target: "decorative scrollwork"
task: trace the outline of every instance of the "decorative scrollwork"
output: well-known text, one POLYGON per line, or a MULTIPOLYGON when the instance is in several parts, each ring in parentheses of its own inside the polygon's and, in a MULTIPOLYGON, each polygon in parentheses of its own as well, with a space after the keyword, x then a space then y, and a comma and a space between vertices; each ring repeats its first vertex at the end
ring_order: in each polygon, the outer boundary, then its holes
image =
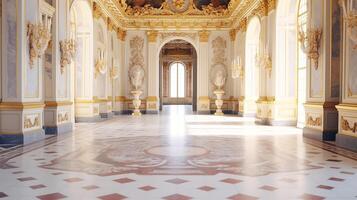
POLYGON ((30 65, 31 69, 36 59, 41 57, 45 52, 51 39, 51 34, 50 30, 51 24, 46 24, 44 25, 40 23, 38 24, 33 24, 29 23, 27 26, 27 34, 29 42, 29 49, 30 65))
POLYGON ((244 71, 243 66, 241 60, 241 59, 239 56, 238 58, 233 60, 231 68, 232 68, 232 78, 234 79, 239 78, 243 78, 244 76, 244 71))
POLYGON ((308 28, 305 33, 303 29, 300 25, 299 27, 298 38, 298 39, 301 45, 302 51, 306 54, 309 59, 313 61, 313 64, 316 70, 318 69, 319 50, 322 33, 322 29, 320 28, 308 28))
POLYGON ((268 48, 266 47, 263 51, 259 51, 259 52, 257 56, 257 63, 267 71, 269 75, 269 77, 271 77, 272 67, 272 60, 270 55, 269 52, 268 48))
POLYGON ((73 39, 69 39, 69 40, 60 41, 60 46, 61 58, 60 63, 61 67, 60 69, 62 75, 66 66, 71 64, 73 59, 75 58, 76 50, 76 43, 73 39))
POLYGON ((354 133, 356 133, 357 131, 357 122, 353 123, 353 126, 351 127, 348 121, 349 120, 347 120, 342 117, 341 118, 341 129, 345 131, 350 131, 354 133))

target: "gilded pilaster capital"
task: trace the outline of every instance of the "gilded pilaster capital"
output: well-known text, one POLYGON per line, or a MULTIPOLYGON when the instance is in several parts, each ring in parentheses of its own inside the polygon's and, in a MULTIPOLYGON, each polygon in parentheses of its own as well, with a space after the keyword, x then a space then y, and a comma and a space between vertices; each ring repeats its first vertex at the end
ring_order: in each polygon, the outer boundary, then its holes
POLYGON ((147 33, 148 41, 151 42, 156 42, 157 41, 158 31, 151 30, 146 32, 147 33))
POLYGON ((235 41, 237 32, 237 29, 231 29, 229 32, 230 37, 231 41, 235 41))
POLYGON ((117 28, 117 35, 118 39, 122 40, 120 41, 125 41, 126 33, 126 31, 120 28, 117 28))
POLYGON ((239 31, 246 32, 247 30, 247 18, 243 18, 239 23, 237 31, 238 30, 239 31))
POLYGON ((203 30, 204 31, 199 31, 198 33, 199 37, 199 41, 202 42, 208 42, 209 37, 210 33, 209 31, 203 30))
POLYGON ((114 26, 115 26, 111 20, 109 19, 111 18, 107 18, 107 25, 108 31, 112 31, 115 30, 114 26))

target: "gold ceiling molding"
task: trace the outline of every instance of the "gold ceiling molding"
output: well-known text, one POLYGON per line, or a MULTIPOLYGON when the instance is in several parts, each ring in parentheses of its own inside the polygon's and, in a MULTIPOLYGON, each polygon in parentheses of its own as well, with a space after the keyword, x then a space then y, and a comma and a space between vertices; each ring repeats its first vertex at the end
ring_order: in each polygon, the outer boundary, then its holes
POLYGON ((197 35, 196 33, 190 32, 162 32, 161 34, 160 32, 161 39, 165 40, 166 38, 173 37, 184 37, 189 38, 193 40, 195 40, 197 35))
POLYGON ((151 42, 156 42, 157 41, 158 31, 156 31, 150 30, 152 31, 148 31, 146 32, 148 37, 148 41, 151 42))
POLYGON ((178 0, 179 2, 172 0, 166 0, 160 8, 154 8, 149 5, 135 8, 127 5, 125 0, 94 0, 93 12, 96 17, 109 17, 116 26, 128 29, 163 30, 184 30, 188 29, 195 30, 207 30, 228 29, 237 28, 242 31, 246 31, 246 18, 252 15, 266 16, 270 11, 276 9, 277 0, 231 0, 226 9, 222 6, 216 7, 209 5, 200 9, 196 8, 196 7, 192 0, 178 0))
POLYGON ((209 37, 210 33, 210 32, 205 30, 203 31, 199 31, 198 33, 199 37, 199 41, 202 42, 208 42, 209 37))

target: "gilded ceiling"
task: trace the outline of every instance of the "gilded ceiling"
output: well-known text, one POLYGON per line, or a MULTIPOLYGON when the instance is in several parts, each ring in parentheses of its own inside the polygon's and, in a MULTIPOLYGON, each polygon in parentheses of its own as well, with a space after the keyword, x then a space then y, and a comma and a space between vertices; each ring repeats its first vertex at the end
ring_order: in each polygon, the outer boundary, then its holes
POLYGON ((201 30, 234 29, 239 27, 242 23, 241 21, 253 12, 266 13, 271 4, 275 4, 275 0, 93 0, 97 6, 94 12, 102 12, 111 19, 116 26, 126 29, 166 30, 183 30, 187 29, 194 30, 201 30))

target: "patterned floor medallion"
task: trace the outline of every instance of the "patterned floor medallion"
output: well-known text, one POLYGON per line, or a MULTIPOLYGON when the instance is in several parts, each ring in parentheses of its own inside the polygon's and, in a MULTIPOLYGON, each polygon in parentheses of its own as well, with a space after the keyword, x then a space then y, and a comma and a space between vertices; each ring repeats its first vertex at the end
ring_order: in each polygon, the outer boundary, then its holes
POLYGON ((91 144, 90 148, 83 146, 71 153, 51 161, 51 164, 40 166, 44 168, 71 171, 78 171, 85 172, 89 174, 104 176, 133 173, 144 175, 214 175, 220 173, 224 173, 251 176, 258 176, 265 175, 276 172, 296 171, 310 169, 315 169, 320 167, 309 164, 309 162, 299 158, 295 155, 291 155, 284 151, 275 151, 263 137, 254 143, 259 146, 257 153, 257 148, 252 149, 239 145, 244 143, 243 138, 235 137, 226 138, 222 137, 208 137, 190 136, 180 143, 175 142, 175 145, 170 144, 170 140, 165 139, 159 136, 152 136, 148 137, 133 137, 97 140, 95 144, 91 144))

